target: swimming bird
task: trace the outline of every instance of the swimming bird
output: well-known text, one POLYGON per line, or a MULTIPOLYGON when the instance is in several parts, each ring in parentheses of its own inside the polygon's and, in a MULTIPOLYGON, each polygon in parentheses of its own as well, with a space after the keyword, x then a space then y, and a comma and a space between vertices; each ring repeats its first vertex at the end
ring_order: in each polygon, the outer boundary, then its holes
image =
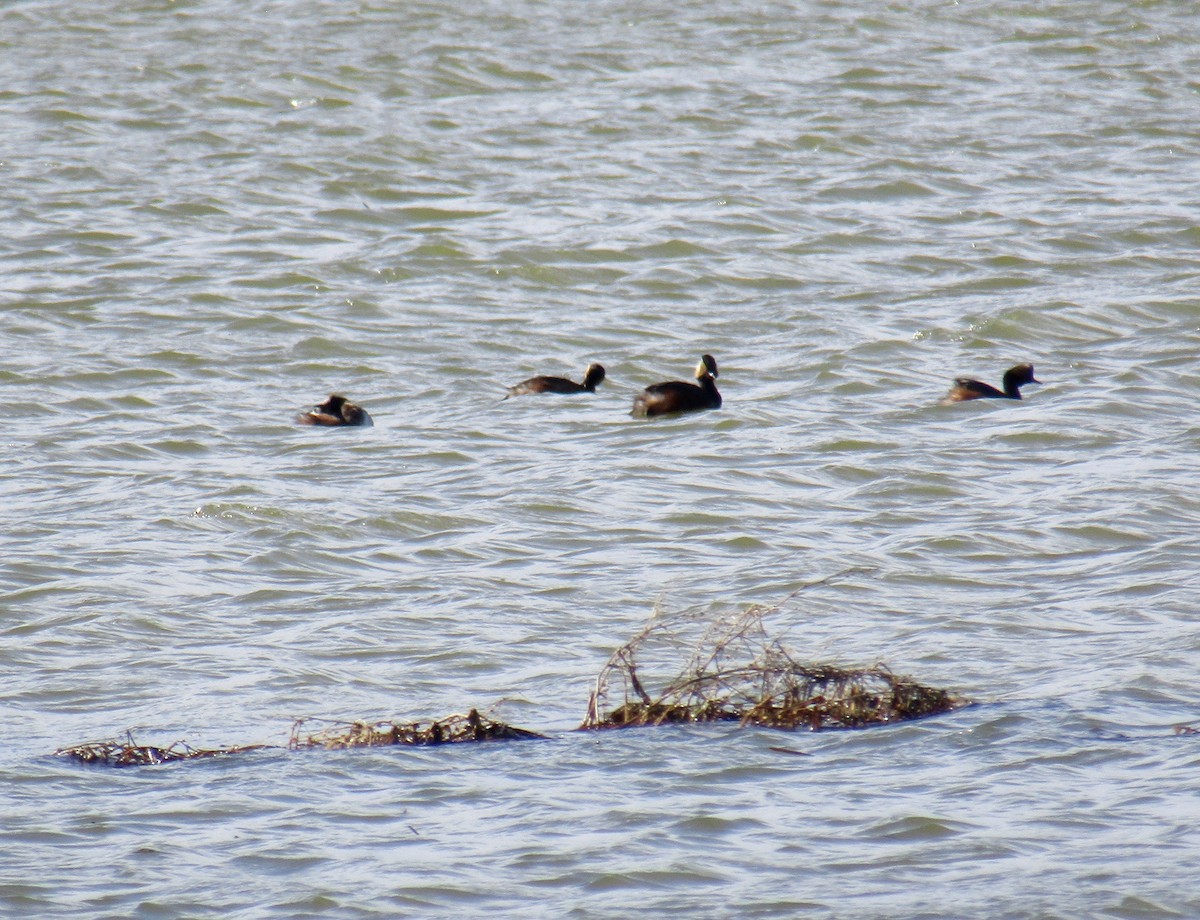
POLYGON ((1003 398, 1021 400, 1020 386, 1031 383, 1040 383, 1034 376, 1033 364, 1023 363, 1008 369, 1003 376, 1003 391, 986 383, 967 378, 957 378, 953 385, 940 404, 946 405, 958 402, 982 398, 1003 398))
POLYGON ((551 376, 535 376, 508 388, 508 393, 504 398, 534 393, 574 394, 583 392, 594 393, 598 385, 605 379, 606 373, 604 367, 596 362, 587 367, 582 384, 564 378, 551 376))
POLYGON ((711 355, 704 354, 694 373, 699 385, 677 381, 667 382, 651 385, 635 397, 631 414, 635 417, 644 418, 667 414, 721 408, 722 398, 715 385, 715 379, 719 374, 716 361, 711 355))
POLYGON ((297 416, 296 421, 302 425, 325 426, 356 426, 373 427, 373 421, 365 409, 351 402, 341 395, 331 394, 326 401, 297 416))

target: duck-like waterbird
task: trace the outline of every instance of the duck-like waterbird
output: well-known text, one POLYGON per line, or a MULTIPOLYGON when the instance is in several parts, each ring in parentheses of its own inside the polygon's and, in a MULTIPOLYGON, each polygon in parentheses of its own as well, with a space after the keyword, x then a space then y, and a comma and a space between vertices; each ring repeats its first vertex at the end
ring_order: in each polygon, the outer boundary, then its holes
POLYGON ((1020 391, 1021 386, 1032 383, 1041 383, 1034 376, 1033 364, 1023 363, 1010 368, 1003 376, 1003 391, 978 380, 966 378, 957 378, 949 391, 941 401, 942 406, 962 401, 984 398, 1002 398, 1018 400, 1022 398, 1020 391))
POLYGON ((336 426, 356 426, 373 427, 373 421, 365 409, 337 394, 331 394, 324 403, 315 406, 306 412, 299 414, 296 419, 299 424, 306 425, 335 427, 336 426))
POLYGON ((587 392, 594 393, 598 385, 605 379, 606 373, 604 367, 596 362, 587 367, 582 383, 577 383, 565 378, 550 376, 535 376, 508 388, 508 393, 504 398, 536 393, 574 394, 587 392))
POLYGON ((651 385, 635 397, 631 414, 635 417, 644 418, 668 414, 720 408, 723 399, 715 386, 715 378, 719 375, 716 361, 711 355, 705 354, 694 371, 698 384, 674 381, 651 385))

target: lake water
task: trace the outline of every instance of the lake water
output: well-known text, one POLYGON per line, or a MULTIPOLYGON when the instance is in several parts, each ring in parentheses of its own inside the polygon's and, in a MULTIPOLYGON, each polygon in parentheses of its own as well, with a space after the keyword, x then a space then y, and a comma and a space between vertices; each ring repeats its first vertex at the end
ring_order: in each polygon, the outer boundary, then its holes
POLYGON ((346 918, 499 915, 529 917, 1200 917, 1200 740, 1172 727, 1199 724, 1200 162, 1200 20, 1185 2, 748 2, 661 5, 614 0, 419 2, 34 2, 0 5, 1 395, 5 405, 0 603, 0 913, 13 916, 346 918), (866 731, 789 734, 724 726, 574 733, 599 668, 655 611, 721 614, 779 603, 766 625, 804 660, 889 667, 978 702, 952 715, 866 731), (139 740, 211 745, 285 741, 293 717, 428 719, 476 706, 553 737, 548 742, 337 752, 279 752, 129 771, 81 766, 50 755, 57 747, 134 732, 139 740), (704 351, 719 360, 722 410, 645 422, 628 417, 632 396, 656 380, 686 379, 704 351), (1018 360, 1037 367, 1025 400, 936 405, 956 375, 998 380, 1018 360), (609 371, 595 396, 502 398, 505 387, 537 372, 578 377, 591 360, 609 371), (292 417, 336 390, 368 407, 374 429, 303 429, 292 417))

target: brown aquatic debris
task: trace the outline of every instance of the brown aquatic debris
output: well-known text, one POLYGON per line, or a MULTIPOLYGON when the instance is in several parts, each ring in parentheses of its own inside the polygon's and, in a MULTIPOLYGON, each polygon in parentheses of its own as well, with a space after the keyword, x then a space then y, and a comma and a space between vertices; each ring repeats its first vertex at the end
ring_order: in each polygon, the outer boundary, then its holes
POLYGON ((365 721, 337 722, 318 732, 302 735, 301 728, 310 719, 299 719, 293 724, 288 749, 319 747, 332 750, 362 747, 400 745, 434 745, 469 742, 542 739, 547 736, 486 718, 473 708, 465 714, 456 714, 424 724, 418 721, 409 723, 388 721, 369 723, 365 721))
MULTIPOLYGON (((429 745, 470 742, 540 739, 547 736, 490 719, 471 708, 467 714, 456 714, 424 723, 341 721, 298 719, 293 723, 286 751, 317 747, 333 749, 388 745, 429 745), (302 736, 301 727, 310 721, 325 721, 330 727, 302 736)), ((137 744, 129 731, 123 740, 90 742, 58 750, 53 753, 82 763, 120 767, 160 765, 180 761, 226 756, 260 750, 286 750, 279 745, 257 744, 209 749, 194 748, 182 740, 165 747, 137 744)))
POLYGON ((182 761, 226 756, 274 747, 266 744, 259 744, 208 749, 194 748, 181 740, 164 747, 149 745, 140 745, 135 742, 131 733, 127 732, 124 740, 114 740, 86 743, 58 750, 53 754, 89 764, 96 763, 118 767, 156 765, 182 761))
POLYGON ((766 634, 762 618, 782 606, 756 607, 712 619, 695 615, 655 616, 635 637, 616 651, 598 675, 581 729, 592 729, 724 721, 783 729, 857 728, 898 722, 951 711, 970 704, 967 699, 947 690, 930 687, 893 673, 881 663, 869 668, 852 668, 820 663, 801 663, 789 649, 766 634), (658 690, 648 691, 644 669, 668 674, 658 690))

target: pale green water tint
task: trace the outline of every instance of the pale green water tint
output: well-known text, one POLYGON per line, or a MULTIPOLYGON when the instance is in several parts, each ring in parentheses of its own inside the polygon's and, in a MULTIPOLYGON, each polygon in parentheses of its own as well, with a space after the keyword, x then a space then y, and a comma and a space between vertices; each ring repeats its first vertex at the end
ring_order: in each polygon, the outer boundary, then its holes
POLYGON ((0 907, 20 915, 357 917, 435 914, 773 916, 1194 916, 1196 746, 1170 726, 1197 721, 1197 422, 1200 28, 1186 3, 1036 5, 780 3, 655 8, 626 3, 11 5, 0 11, 0 194, 8 223, 1 243, 6 564, 0 587, 5 806, 0 907), (768 622, 805 656, 893 667, 985 703, 946 718, 875 732, 793 736, 721 729, 627 732, 469 750, 282 755, 132 772, 85 770, 45 758, 46 751, 130 728, 204 744, 284 739, 291 716, 424 718, 505 700, 504 716, 531 729, 568 729, 582 717, 592 677, 651 611, 776 603, 801 584, 852 567, 862 569, 786 603, 768 622), (702 352, 718 357, 724 408, 698 416, 641 423, 626 414, 642 386, 688 376, 702 352), (1044 383, 1023 402, 935 406, 955 375, 991 380, 1025 359, 1044 383), (505 387, 538 372, 575 377, 598 359, 610 376, 593 397, 501 399, 505 387), (371 430, 301 430, 292 416, 336 389, 364 404, 377 422, 371 430))

